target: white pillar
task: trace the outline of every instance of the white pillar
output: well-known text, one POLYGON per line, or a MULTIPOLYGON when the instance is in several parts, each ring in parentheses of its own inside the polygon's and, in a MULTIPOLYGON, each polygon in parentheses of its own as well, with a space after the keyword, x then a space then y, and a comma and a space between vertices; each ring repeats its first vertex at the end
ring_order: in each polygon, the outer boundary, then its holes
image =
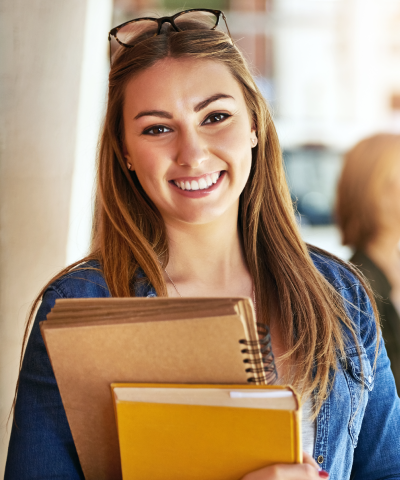
MULTIPOLYGON (((0 0, 0 229, 0 478, 3 474, 11 424, 6 430, 7 415, 10 409, 18 370, 19 356, 26 314, 31 303, 44 284, 60 269, 65 266, 70 224, 75 222, 70 216, 70 208, 75 196, 75 189, 71 198, 72 178, 75 186, 80 176, 74 161, 83 149, 77 145, 86 141, 80 129, 85 128, 80 105, 85 102, 85 70, 82 66, 88 55, 88 37, 85 33, 95 9, 96 19, 103 18, 99 23, 104 43, 93 30, 94 39, 90 46, 93 57, 106 56, 107 18, 109 23, 111 0, 96 0, 96 9, 93 0, 28 0, 0 0)), ((98 124, 98 110, 94 115, 98 124)), ((91 130, 87 138, 94 138, 91 130)))
POLYGON ((93 201, 96 153, 100 127, 105 111, 109 69, 110 65, 109 59, 107 34, 111 27, 112 9, 112 0, 87 0, 87 8, 83 56, 80 86, 80 93, 77 126, 77 136, 75 150, 69 220, 69 231, 67 247, 67 264, 72 263, 87 255, 90 242, 93 207, 93 201))

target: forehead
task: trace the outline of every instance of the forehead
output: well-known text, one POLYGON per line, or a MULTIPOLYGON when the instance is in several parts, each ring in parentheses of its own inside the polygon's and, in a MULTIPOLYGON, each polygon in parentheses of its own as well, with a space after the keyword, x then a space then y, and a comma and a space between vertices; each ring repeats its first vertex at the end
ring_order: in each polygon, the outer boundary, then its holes
POLYGON ((176 106, 188 108, 217 93, 231 94, 238 103, 245 103, 241 87, 229 70, 223 63, 211 60, 181 58, 179 59, 167 58, 159 61, 134 77, 128 82, 125 92, 125 106, 130 109, 138 110, 151 108, 166 109, 176 106))

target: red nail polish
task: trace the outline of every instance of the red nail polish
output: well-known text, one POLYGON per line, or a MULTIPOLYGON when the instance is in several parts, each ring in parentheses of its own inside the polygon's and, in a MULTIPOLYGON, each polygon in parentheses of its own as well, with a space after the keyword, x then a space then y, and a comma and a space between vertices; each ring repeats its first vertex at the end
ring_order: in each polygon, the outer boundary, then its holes
POLYGON ((323 470, 322 470, 318 472, 320 477, 323 478, 327 479, 329 477, 329 473, 323 470))

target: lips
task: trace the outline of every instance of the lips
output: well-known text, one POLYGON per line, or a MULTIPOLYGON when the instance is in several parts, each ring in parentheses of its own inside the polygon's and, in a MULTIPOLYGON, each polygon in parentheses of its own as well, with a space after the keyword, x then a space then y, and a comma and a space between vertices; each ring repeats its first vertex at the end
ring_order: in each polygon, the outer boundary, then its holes
POLYGON ((179 189, 184 190, 191 191, 202 190, 206 190, 216 184, 221 175, 222 171, 219 171, 204 175, 195 179, 191 178, 180 178, 172 180, 172 181, 179 189))

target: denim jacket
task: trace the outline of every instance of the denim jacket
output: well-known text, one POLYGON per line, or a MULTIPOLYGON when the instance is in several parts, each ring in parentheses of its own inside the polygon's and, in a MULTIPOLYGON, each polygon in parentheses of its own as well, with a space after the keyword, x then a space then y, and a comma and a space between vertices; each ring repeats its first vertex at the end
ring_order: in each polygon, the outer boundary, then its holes
MULTIPOLYGON (((313 253, 312 257, 316 267, 343 297, 349 314, 357 331, 358 345, 361 351, 361 366, 355 343, 350 334, 346 343, 345 358, 338 358, 338 368, 332 388, 318 415, 313 458, 330 474, 330 480, 400 480, 400 405, 384 344, 380 339, 380 351, 375 370, 373 370, 376 336, 372 308, 364 290, 356 278, 344 268, 329 258, 313 253)), ((101 272, 91 269, 72 272, 55 281, 46 291, 36 317, 24 357, 6 467, 5 480, 44 479, 84 479, 54 375, 39 328, 39 322, 44 320, 58 298, 110 297, 110 293, 101 272)), ((136 292, 136 296, 151 297, 157 296, 153 288, 140 282, 136 292)))

